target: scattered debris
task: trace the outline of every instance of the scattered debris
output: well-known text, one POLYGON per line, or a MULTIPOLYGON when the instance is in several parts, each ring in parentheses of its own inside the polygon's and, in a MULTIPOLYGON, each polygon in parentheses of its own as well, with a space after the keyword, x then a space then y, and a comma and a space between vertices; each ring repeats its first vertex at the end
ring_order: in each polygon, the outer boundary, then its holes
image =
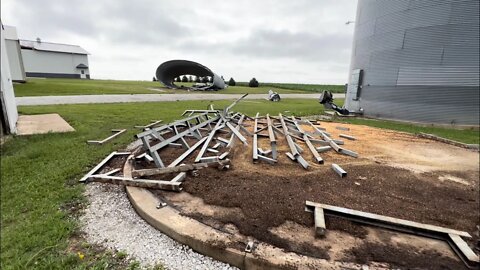
POLYGON ((442 239, 447 242, 467 266, 473 268, 478 267, 480 263, 480 259, 475 253, 461 237, 471 238, 471 235, 467 232, 426 224, 365 212, 329 205, 306 201, 306 211, 314 213, 316 235, 320 236, 324 236, 326 229, 324 217, 326 215, 334 216, 348 219, 352 221, 385 228, 402 232, 438 239, 442 239))
POLYGON ((282 99, 281 98, 279 94, 270 89, 268 93, 268 99, 269 101, 278 102, 282 99))
POLYGON ((336 164, 332 164, 332 168, 339 176, 343 178, 347 176, 347 172, 340 167, 340 166, 336 164))
POLYGON ((111 131, 116 133, 102 140, 88 140, 87 143, 90 144, 98 144, 100 145, 105 143, 120 135, 125 132, 126 132, 126 129, 112 129, 111 131))
POLYGON ((339 130, 348 131, 350 131, 350 128, 346 127, 338 126, 334 127, 339 130))
POLYGON ((245 248, 245 252, 249 253, 253 253, 252 252, 254 248, 254 243, 253 241, 249 241, 246 246, 245 248))
POLYGON ((356 138, 352 136, 344 134, 339 134, 339 137, 345 138, 351 140, 356 140, 356 138))
POLYGON ((153 127, 163 122, 161 121, 163 120, 152 120, 150 124, 143 126, 135 126, 135 128, 138 128, 145 129, 153 127))

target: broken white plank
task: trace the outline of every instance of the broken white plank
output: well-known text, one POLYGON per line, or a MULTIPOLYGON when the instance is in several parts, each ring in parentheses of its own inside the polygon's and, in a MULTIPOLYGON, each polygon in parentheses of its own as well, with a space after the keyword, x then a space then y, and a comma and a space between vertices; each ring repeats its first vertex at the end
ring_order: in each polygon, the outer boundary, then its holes
POLYGON ((135 126, 135 128, 143 128, 145 129, 153 127, 163 122, 162 120, 159 120, 155 121, 151 121, 153 122, 149 124, 144 126, 135 126))
POLYGON ((88 140, 87 143, 90 144, 98 144, 100 145, 105 143, 120 135, 125 132, 126 132, 127 129, 112 129, 111 131, 116 133, 102 140, 88 140))
POLYGON ((99 163, 85 175, 78 181, 81 182, 85 182, 89 177, 95 173, 100 169, 109 161, 115 156, 120 155, 129 155, 132 153, 128 152, 117 152, 115 151, 111 153, 99 163))
POLYGON ((261 160, 265 161, 269 163, 273 164, 277 163, 277 161, 273 159, 262 155, 258 155, 258 159, 261 160))
POLYGON ((353 136, 348 135, 344 134, 339 134, 339 137, 345 138, 351 140, 355 140, 357 139, 353 136))
POLYGON ((295 157, 289 152, 284 153, 288 156, 286 157, 289 157, 292 161, 296 161, 295 157))
POLYGON ((186 172, 182 172, 180 173, 175 177, 170 181, 172 182, 183 182, 185 180, 186 176, 186 172))
POLYGON ((226 122, 227 127, 237 136, 240 140, 241 141, 246 145, 248 145, 246 138, 234 127, 228 122, 226 122))
POLYGON ((174 167, 181 163, 182 161, 192 153, 201 145, 202 145, 205 140, 207 140, 207 137, 203 137, 203 138, 196 143, 196 144, 191 147, 186 151, 179 157, 170 164, 169 163, 168 167, 174 167))
POLYGON ((324 146, 316 147, 316 150, 320 153, 328 151, 332 149, 332 147, 328 145, 326 146, 324 146))
POLYGON ((228 156, 229 154, 229 152, 225 152, 219 156, 219 159, 222 160, 228 156))
POLYGON ((202 157, 200 160, 201 163, 207 163, 219 161, 219 156, 213 156, 211 157, 202 157))
POLYGON ((219 153, 219 151, 215 149, 209 148, 207 148, 207 151, 213 153, 219 153))
POLYGON ((107 176, 112 175, 122 170, 118 168, 117 168, 115 169, 114 169, 105 173, 101 174, 107 176))
POLYGON ((319 207, 315 207, 314 211, 314 215, 315 229, 316 236, 324 236, 325 234, 326 229, 324 213, 323 208, 319 207))
POLYGON ((336 129, 345 131, 349 131, 350 129, 351 128, 339 126, 336 126, 336 129))
POLYGON ((450 238, 455 244, 465 257, 470 261, 479 263, 480 262, 479 257, 468 245, 459 235, 451 233, 448 234, 450 238))
POLYGON ((358 158, 358 153, 357 153, 353 151, 342 148, 341 147, 339 153, 351 156, 357 158, 358 158))

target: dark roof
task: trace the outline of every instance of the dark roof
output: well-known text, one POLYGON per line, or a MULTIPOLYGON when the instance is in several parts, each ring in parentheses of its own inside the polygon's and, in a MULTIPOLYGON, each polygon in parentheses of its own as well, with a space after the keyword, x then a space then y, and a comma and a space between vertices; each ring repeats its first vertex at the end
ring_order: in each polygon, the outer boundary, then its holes
POLYGON ((78 65, 77 64, 76 68, 88 68, 88 66, 82 63, 78 65))

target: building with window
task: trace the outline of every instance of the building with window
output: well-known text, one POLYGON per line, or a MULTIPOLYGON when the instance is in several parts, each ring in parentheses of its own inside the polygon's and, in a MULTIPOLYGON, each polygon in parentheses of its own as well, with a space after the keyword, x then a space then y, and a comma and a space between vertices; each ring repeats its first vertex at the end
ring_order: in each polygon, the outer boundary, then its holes
POLYGON ((39 39, 35 41, 27 40, 20 40, 21 51, 26 77, 59 78, 74 78, 89 79, 90 75, 88 63, 88 52, 80 46, 74 45, 46 42, 39 39))

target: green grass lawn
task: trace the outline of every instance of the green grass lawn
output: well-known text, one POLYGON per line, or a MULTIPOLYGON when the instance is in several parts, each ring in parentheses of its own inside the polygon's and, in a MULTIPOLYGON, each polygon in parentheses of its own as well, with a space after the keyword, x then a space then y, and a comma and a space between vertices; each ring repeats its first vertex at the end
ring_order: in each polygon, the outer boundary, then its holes
MULTIPOLYGON (((19 107, 19 113, 27 114, 58 113, 77 130, 72 133, 36 135, 32 136, 17 136, 8 140, 2 145, 1 160, 1 269, 22 269, 35 267, 42 269, 83 269, 95 266, 101 268, 106 263, 114 264, 108 255, 96 258, 94 252, 83 251, 86 255, 85 260, 80 260, 74 251, 70 250, 71 243, 70 239, 78 233, 78 221, 69 209, 80 206, 86 202, 82 194, 84 186, 76 182, 86 172, 112 151, 122 148, 133 140, 133 135, 140 130, 131 127, 145 124, 154 119, 161 119, 167 122, 180 118, 180 114, 187 108, 207 108, 209 101, 187 101, 183 102, 107 104, 95 105, 67 105, 19 107), (110 135, 113 128, 129 128, 128 133, 103 146, 87 145, 86 140, 104 138, 110 135)), ((252 115, 258 111, 262 114, 269 112, 274 114, 288 110, 298 115, 317 114, 324 110, 313 100, 290 100, 275 104, 260 100, 246 100, 235 108, 252 115)), ((216 101, 213 105, 219 109, 232 101, 216 101)))
POLYGON ((75 95, 106 94, 157 94, 162 92, 150 90, 147 88, 156 88, 161 89, 162 87, 158 82, 140 81, 128 81, 106 80, 91 80, 69 79, 47 79, 28 79, 26 84, 14 84, 15 95, 18 97, 25 96, 40 96, 63 95, 75 95))
MULTIPOLYGON (((266 88, 270 87, 278 89, 281 89, 301 91, 312 93, 320 93, 325 90, 329 90, 333 93, 343 93, 345 92, 344 85, 334 85, 312 84, 306 84, 284 83, 264 83, 260 82, 260 87, 266 87, 266 88)), ((248 82, 240 82, 236 84, 239 86, 248 86, 248 82)))
MULTIPOLYGON (((1 269, 95 269, 118 268, 122 264, 108 252, 99 252, 84 241, 79 244, 72 240, 79 235, 77 213, 74 209, 83 207, 86 201, 83 195, 84 185, 77 182, 85 173, 111 152, 125 147, 139 130, 131 127, 148 123, 153 119, 161 119, 167 122, 180 118, 180 114, 186 109, 206 109, 210 101, 180 101, 182 102, 104 104, 37 106, 19 107, 20 114, 33 114, 58 113, 75 128, 75 132, 70 133, 27 136, 15 136, 3 143, 1 151, 1 269), (127 128, 127 133, 102 146, 85 144, 87 140, 105 138, 111 134, 110 129, 127 128), (77 255, 79 251, 86 255, 82 261, 77 255)), ((289 99, 275 104, 264 100, 244 100, 233 109, 251 115, 256 113, 277 115, 281 111, 300 116, 323 114, 323 108, 316 100, 298 99, 289 99)), ((441 135, 447 134, 453 139, 470 143, 478 140, 478 131, 466 130, 456 131, 424 127, 406 127, 394 122, 350 119, 345 121, 411 132, 427 132, 441 135)), ((222 108, 232 101, 214 101, 214 108, 222 108)))
MULTIPOLYGON (((99 80, 61 79, 52 79, 28 79, 27 83, 21 84, 14 84, 15 95, 18 97, 29 96, 77 95, 110 94, 162 94, 183 93, 187 94, 194 93, 198 93, 213 94, 217 93, 228 94, 242 94, 246 93, 253 94, 263 94, 267 95, 269 88, 281 94, 292 93, 311 93, 320 92, 324 89, 334 89, 339 86, 323 86, 314 91, 314 85, 288 84, 266 84, 256 88, 251 88, 245 85, 231 86, 225 89, 217 91, 207 91, 203 92, 167 89, 160 82, 140 81, 99 80), (156 89, 161 91, 150 90, 156 89)), ((192 86, 194 83, 184 83, 180 82, 176 85, 192 86)))

